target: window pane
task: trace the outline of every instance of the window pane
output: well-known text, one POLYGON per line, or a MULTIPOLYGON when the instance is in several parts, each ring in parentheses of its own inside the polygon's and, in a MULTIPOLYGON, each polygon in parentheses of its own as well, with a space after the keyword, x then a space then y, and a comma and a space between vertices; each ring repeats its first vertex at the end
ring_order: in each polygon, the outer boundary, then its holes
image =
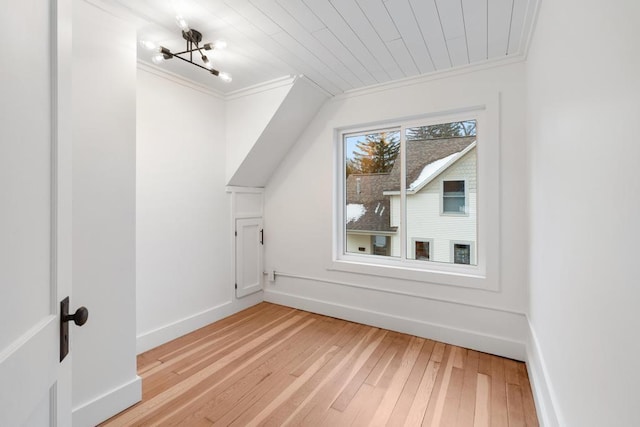
POLYGON ((430 243, 427 241, 416 241, 415 244, 415 258, 418 260, 430 260, 430 243))
MULTIPOLYGON (((425 237, 429 237, 429 261, 452 263, 456 262, 454 254, 451 249, 453 241, 475 242, 477 237, 476 208, 476 120, 470 120, 407 128, 405 129, 406 147, 406 202, 407 258, 420 259, 422 255, 416 243, 425 237)), ((471 264, 470 249, 466 259, 471 264)))
POLYGON ((443 213, 447 213, 462 214, 466 213, 465 198, 465 190, 464 181, 459 180, 457 181, 443 181, 443 213))
POLYGON ((400 257, 400 208, 399 201, 392 201, 392 196, 388 193, 400 190, 400 130, 388 130, 352 135, 346 135, 343 140, 345 180, 345 245, 347 253, 353 253, 400 257))
POLYGON ((470 246, 466 244, 454 244, 454 263, 459 264, 470 264, 470 246))

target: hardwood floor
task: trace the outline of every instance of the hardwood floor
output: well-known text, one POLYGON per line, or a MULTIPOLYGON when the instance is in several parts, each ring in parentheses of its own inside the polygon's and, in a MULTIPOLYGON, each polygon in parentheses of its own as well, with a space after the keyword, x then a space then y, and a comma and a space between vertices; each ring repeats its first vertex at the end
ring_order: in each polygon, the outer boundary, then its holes
POLYGON ((156 425, 208 426, 213 425, 255 426, 260 425, 355 426, 534 426, 538 424, 526 369, 523 363, 429 340, 266 303, 262 303, 138 356, 138 371, 143 380, 143 401, 105 422, 105 426, 156 425))

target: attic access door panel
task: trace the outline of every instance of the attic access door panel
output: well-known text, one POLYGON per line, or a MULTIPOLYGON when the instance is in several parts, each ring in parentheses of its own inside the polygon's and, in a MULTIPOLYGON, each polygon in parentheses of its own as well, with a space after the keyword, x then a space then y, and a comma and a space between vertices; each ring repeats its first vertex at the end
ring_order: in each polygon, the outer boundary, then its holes
POLYGON ((236 219, 236 260, 235 264, 236 268, 236 296, 239 298, 262 290, 263 272, 263 222, 261 218, 245 218, 243 219, 236 219))

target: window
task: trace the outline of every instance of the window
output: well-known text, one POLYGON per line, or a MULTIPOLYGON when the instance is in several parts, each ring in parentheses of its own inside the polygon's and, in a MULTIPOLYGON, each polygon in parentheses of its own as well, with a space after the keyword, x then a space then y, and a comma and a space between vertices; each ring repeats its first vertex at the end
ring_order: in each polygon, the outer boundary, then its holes
POLYGON ((446 214, 466 214, 466 205, 465 180, 456 180, 454 181, 443 181, 443 205, 442 212, 446 214))
MULTIPOLYGON (((447 247, 452 240, 476 241, 476 218, 474 210, 468 205, 467 198, 472 202, 475 197, 476 165, 476 119, 430 125, 406 126, 343 135, 344 201, 344 235, 347 242, 345 253, 361 253, 367 238, 371 240, 369 255, 446 263, 457 263, 447 251, 433 252, 433 245, 447 247), (448 219, 440 214, 451 214, 465 218, 448 219), (432 236, 433 243, 418 238, 423 235, 432 236)), ((471 264, 468 256, 466 264, 471 264)))
POLYGON ((419 260, 423 260, 427 261, 431 259, 431 241, 428 239, 419 239, 421 240, 414 239, 414 259, 419 260))
POLYGON ((372 237, 372 242, 373 254, 376 255, 389 256, 389 243, 390 239, 389 236, 381 236, 377 235, 372 237))
POLYGON ((453 243, 453 262, 457 264, 471 264, 471 248, 469 244, 453 243))
MULTIPOLYGON (((490 265, 492 277, 497 277, 499 238, 493 231, 499 227, 498 174, 494 173, 499 157, 498 139, 485 141, 485 135, 498 135, 497 121, 486 125, 484 110, 480 108, 453 115, 428 118, 354 130, 350 129, 337 132, 337 210, 335 226, 336 238, 331 269, 438 283, 455 284, 462 283, 485 284, 489 253, 496 261, 490 265), (486 213, 479 217, 478 212, 480 200, 486 213), (483 182, 481 198, 478 183, 483 182), (483 172, 479 180, 480 166, 483 172)), ((494 104, 494 118, 498 110, 494 104)))

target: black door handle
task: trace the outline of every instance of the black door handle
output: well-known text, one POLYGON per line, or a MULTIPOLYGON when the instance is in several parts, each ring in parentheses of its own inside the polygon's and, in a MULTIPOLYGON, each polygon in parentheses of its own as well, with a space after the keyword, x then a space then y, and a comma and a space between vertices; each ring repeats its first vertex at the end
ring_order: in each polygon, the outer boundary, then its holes
POLYGON ((65 358, 69 351, 69 333, 68 322, 72 320, 77 326, 82 326, 87 322, 89 313, 87 307, 80 307, 73 314, 69 314, 69 297, 67 297, 61 301, 60 306, 60 363, 65 358))
POLYGON ((75 313, 71 315, 67 314, 63 317, 62 321, 67 322, 71 320, 78 326, 81 326, 85 324, 88 318, 88 309, 83 306, 78 308, 75 313))
POLYGON ((264 245, 264 231, 262 228, 260 231, 260 244, 264 245))

